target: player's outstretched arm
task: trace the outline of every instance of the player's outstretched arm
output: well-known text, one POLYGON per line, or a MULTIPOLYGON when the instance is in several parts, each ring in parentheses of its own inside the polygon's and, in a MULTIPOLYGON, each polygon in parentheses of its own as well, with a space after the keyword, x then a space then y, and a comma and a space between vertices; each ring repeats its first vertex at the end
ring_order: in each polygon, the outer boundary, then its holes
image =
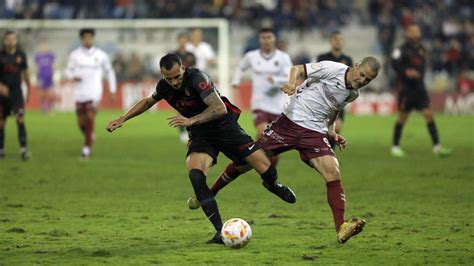
POLYGON ((122 126, 124 122, 132 118, 141 114, 152 107, 157 101, 152 97, 151 96, 141 100, 138 102, 124 114, 120 117, 117 119, 110 121, 106 128, 107 131, 112 132, 122 126))
POLYGON ((348 142, 346 138, 341 135, 337 134, 335 130, 335 122, 340 112, 335 112, 333 116, 328 123, 328 137, 333 139, 338 146, 340 150, 342 150, 346 148, 348 144, 348 142))
POLYGON ((296 82, 299 77, 305 75, 305 72, 304 65, 295 65, 290 68, 289 78, 288 76, 288 82, 281 87, 283 88, 281 88, 283 92, 289 95, 293 95, 296 89, 296 82))
POLYGON ((227 109, 225 105, 222 101, 219 95, 214 91, 205 98, 203 100, 208 106, 203 112, 190 118, 187 118, 180 115, 174 117, 168 118, 170 126, 174 127, 181 126, 186 127, 194 125, 202 124, 208 122, 221 118, 227 114, 227 109))

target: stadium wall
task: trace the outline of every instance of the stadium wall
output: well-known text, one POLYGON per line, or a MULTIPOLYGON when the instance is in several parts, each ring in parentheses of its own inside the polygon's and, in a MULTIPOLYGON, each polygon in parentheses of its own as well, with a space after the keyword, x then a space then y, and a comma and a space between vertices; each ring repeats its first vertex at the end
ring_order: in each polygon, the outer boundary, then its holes
MULTIPOLYGON (((140 99, 151 94, 155 87, 156 81, 146 81, 144 82, 122 82, 118 84, 118 91, 114 102, 111 99, 105 83, 104 88, 104 95, 101 104, 101 109, 106 109, 125 110, 129 108, 140 99)), ((396 112, 396 98, 393 93, 385 92, 362 92, 358 99, 347 107, 347 111, 351 113, 363 115, 387 115, 396 112)), ((435 111, 453 114, 474 114, 474 93, 470 93, 466 94, 450 92, 430 92, 431 102, 432 106, 435 111)), ((55 89, 56 100, 55 109, 61 111, 74 111, 74 98, 72 84, 71 82, 62 82, 56 85, 55 89)), ((241 85, 240 94, 242 101, 242 109, 247 110, 250 108, 251 86, 251 81, 244 81, 241 85)), ((33 86, 31 97, 26 109, 35 110, 40 110, 40 103, 39 90, 33 86)), ((153 110, 171 108, 165 101, 161 101, 153 110)))

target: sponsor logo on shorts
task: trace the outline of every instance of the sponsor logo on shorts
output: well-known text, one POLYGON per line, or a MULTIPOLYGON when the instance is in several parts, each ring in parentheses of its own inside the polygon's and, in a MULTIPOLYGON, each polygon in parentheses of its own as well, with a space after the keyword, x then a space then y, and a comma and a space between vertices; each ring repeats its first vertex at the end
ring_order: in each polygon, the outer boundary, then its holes
POLYGON ((252 151, 251 150, 255 147, 256 144, 254 144, 250 146, 249 145, 248 150, 252 151))
POLYGON ((331 146, 327 138, 323 138, 323 140, 330 149, 331 147, 331 146))
POLYGON ((266 129, 263 134, 270 137, 272 139, 286 146, 288 145, 284 142, 284 138, 272 130, 270 129, 266 129))

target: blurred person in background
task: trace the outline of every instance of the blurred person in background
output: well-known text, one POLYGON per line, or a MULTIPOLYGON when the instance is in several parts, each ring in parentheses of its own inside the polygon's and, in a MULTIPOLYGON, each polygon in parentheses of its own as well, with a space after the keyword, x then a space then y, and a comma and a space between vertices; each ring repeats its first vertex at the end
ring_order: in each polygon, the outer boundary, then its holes
POLYGON ((126 81, 127 75, 126 77, 127 71, 127 63, 125 59, 124 54, 121 52, 117 52, 119 53, 116 53, 112 62, 113 68, 116 74, 116 78, 118 82, 121 82, 126 81))
MULTIPOLYGON (((270 123, 276 119, 283 111, 284 104, 287 99, 284 94, 279 88, 286 82, 292 63, 290 56, 285 52, 276 48, 276 37, 274 31, 269 28, 261 28, 259 35, 260 48, 246 53, 235 70, 232 82, 232 89, 235 100, 238 106, 241 106, 240 89, 240 84, 242 75, 246 70, 250 69, 252 73, 252 86, 251 107, 254 125, 257 131, 257 137, 260 136, 270 123)), ((273 164, 277 164, 277 156, 271 159, 273 164)))
POLYGON ((82 158, 87 159, 91 154, 91 150, 94 139, 94 126, 95 118, 103 93, 103 82, 102 82, 104 71, 107 75, 108 84, 113 100, 116 90, 116 78, 115 73, 108 56, 105 52, 95 46, 94 45, 95 29, 80 29, 79 35, 82 45, 71 52, 65 72, 66 77, 74 82, 74 89, 76 105, 76 113, 79 127, 84 136, 84 145, 81 152, 82 158))
POLYGON ((190 41, 186 45, 186 50, 194 54, 196 58, 196 67, 202 70, 206 71, 210 67, 216 65, 216 56, 215 52, 210 44, 202 40, 203 39, 202 34, 202 29, 193 29, 190 34, 190 41))
MULTIPOLYGON (((353 67, 353 61, 351 57, 343 53, 344 39, 342 34, 338 31, 333 31, 330 35, 329 41, 331 46, 331 51, 324 54, 320 54, 316 57, 318 62, 323 61, 330 61, 342 63, 350 67, 353 67)), ((345 112, 343 108, 339 113, 335 123, 335 130, 338 135, 341 131, 344 124, 345 112)), ((334 149, 336 144, 334 141, 330 141, 332 149, 334 149)))
POLYGON ((3 48, 0 52, 0 160, 5 157, 4 146, 6 120, 11 113, 15 114, 18 130, 18 135, 20 146, 20 151, 21 159, 25 161, 29 159, 30 155, 27 148, 27 136, 24 118, 25 110, 25 104, 30 97, 31 88, 27 60, 26 54, 19 48, 17 40, 17 35, 15 31, 7 30, 3 36, 3 48), (22 84, 23 79, 26 84, 26 98, 23 97, 22 84))
POLYGON ((54 104, 55 98, 54 92, 53 90, 54 86, 54 82, 53 78, 54 74, 54 69, 55 57, 54 53, 50 50, 46 41, 40 43, 38 51, 35 56, 35 62, 37 65, 37 86, 39 90, 40 94, 40 99, 41 109, 43 113, 48 114, 52 109, 54 104))
POLYGON ((439 156, 446 156, 451 154, 451 150, 441 146, 436 125, 434 120, 433 113, 430 107, 430 100, 423 80, 425 75, 427 50, 422 45, 420 41, 421 37, 421 29, 417 24, 408 25, 405 32, 406 42, 392 52, 392 65, 397 74, 400 87, 398 98, 398 109, 399 115, 394 128, 393 141, 391 151, 392 156, 399 157, 404 157, 405 153, 400 147, 400 141, 403 127, 408 117, 410 112, 414 109, 421 112, 427 124, 427 126, 433 145, 433 153, 439 156))
POLYGON ((188 37, 186 33, 179 33, 177 37, 177 43, 178 47, 177 50, 172 53, 175 53, 181 58, 182 62, 185 67, 196 67, 196 59, 195 55, 191 52, 189 52, 186 48, 188 41, 188 37))
MULTIPOLYGON (((177 54, 181 59, 184 67, 195 67, 196 65, 196 58, 194 54, 186 50, 186 45, 188 42, 188 36, 184 33, 179 33, 177 38, 177 42, 178 46, 177 51, 171 52, 177 54)), ((189 139, 188 133, 184 127, 178 127, 178 129, 180 133, 179 137, 181 142, 183 143, 187 143, 189 139)))
POLYGON ((144 66, 141 59, 140 58, 136 52, 132 52, 129 59, 127 66, 126 76, 128 81, 132 81, 139 82, 143 80, 144 74, 144 66))

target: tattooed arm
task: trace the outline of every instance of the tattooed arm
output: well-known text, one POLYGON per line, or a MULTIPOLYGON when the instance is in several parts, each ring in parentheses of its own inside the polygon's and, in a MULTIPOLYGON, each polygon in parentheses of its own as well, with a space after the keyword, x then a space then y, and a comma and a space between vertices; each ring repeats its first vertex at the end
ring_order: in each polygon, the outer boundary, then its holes
POLYGON ((219 95, 214 91, 202 100, 209 106, 203 111, 203 112, 192 117, 191 118, 187 118, 180 115, 174 117, 168 118, 169 122, 169 125, 174 127, 181 126, 187 127, 193 125, 197 125, 209 122, 215 120, 219 119, 227 114, 227 109, 225 105, 222 101, 219 95))

